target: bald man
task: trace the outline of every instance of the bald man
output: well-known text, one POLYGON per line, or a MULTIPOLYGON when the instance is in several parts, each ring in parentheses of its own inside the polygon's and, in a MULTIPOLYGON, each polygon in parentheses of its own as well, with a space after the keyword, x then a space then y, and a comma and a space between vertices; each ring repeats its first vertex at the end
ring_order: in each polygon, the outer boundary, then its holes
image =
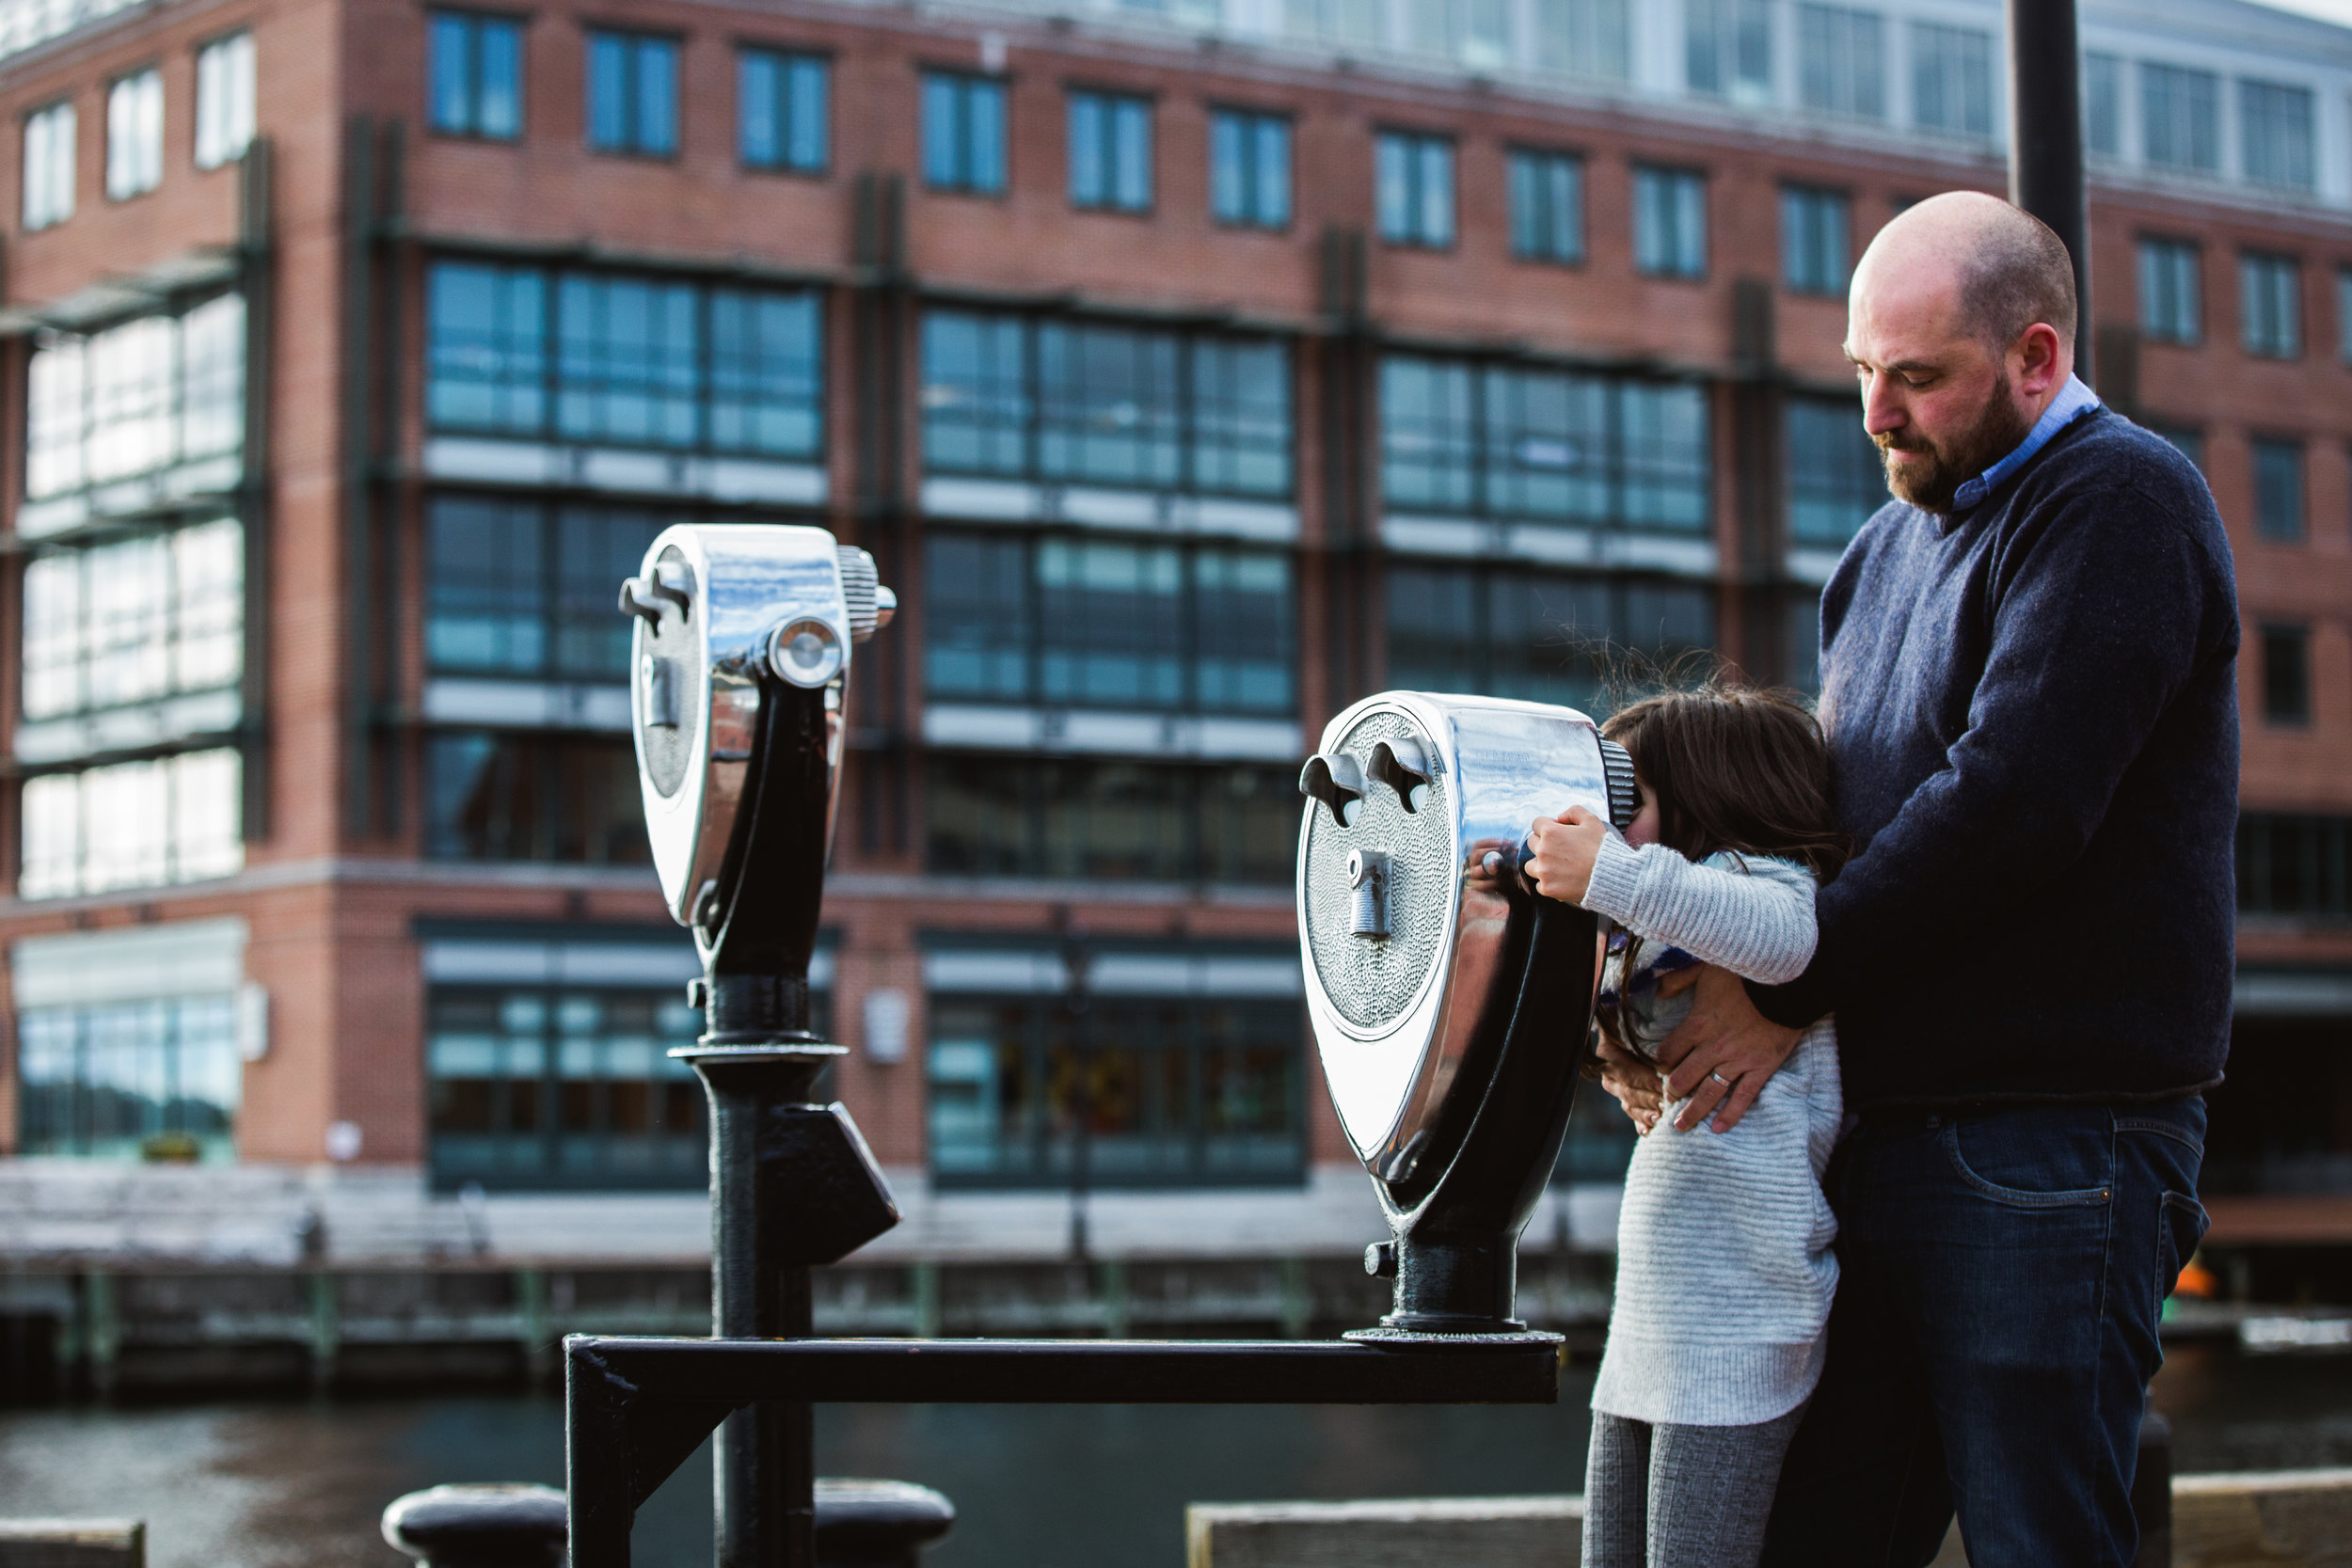
MULTIPOLYGON (((1856 534, 1822 594, 1821 714, 1832 749, 1837 808, 1859 853, 1819 897, 1819 948, 1804 976, 1776 988, 1702 970, 1692 1018, 1663 1048, 1680 1127, 1736 1123, 1809 1022, 1835 1012, 1851 1125, 1829 1176, 1842 1270, 1823 1376, 1784 1470, 1763 1560, 1775 1565, 1927 1564, 1956 1512, 1973 1568, 2124 1567, 2137 1547, 2130 1499, 2145 1387, 2157 1368, 2160 1305, 2205 1227, 2195 1196, 2209 1088, 2226 1059, 2233 958, 2239 626, 2230 549, 2205 483, 2174 448, 2108 410, 2071 371, 2077 306, 2065 246, 2034 218, 1989 196, 1952 193, 1910 208, 1880 233, 1855 269, 1846 347, 1894 498, 1856 534)), ((1656 1107, 1612 1071, 1637 1121, 1656 1107)))

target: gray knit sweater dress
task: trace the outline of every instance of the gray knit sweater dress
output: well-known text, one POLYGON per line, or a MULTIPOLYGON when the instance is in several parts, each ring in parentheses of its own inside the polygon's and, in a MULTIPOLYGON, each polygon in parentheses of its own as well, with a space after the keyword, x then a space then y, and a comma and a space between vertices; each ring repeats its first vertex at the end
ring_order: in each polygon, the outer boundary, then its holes
MULTIPOLYGON (((1645 1422, 1724 1427, 1768 1422, 1802 1405, 1819 1381, 1837 1267, 1832 1246, 1836 1227, 1820 1180, 1841 1128, 1843 1108, 1834 1021, 1825 1018, 1809 1028, 1743 1118, 1728 1132, 1674 1130, 1674 1105, 1634 1149, 1619 1215, 1614 1307, 1592 1403, 1597 1411, 1645 1422)), ((1815 946, 1814 876, 1803 866, 1778 859, 1720 853, 1698 864, 1660 845, 1635 848, 1613 832, 1602 844, 1582 905, 1619 925, 1603 978, 1603 1012, 1630 1048, 1648 1054, 1690 1011, 1690 996, 1659 997, 1656 981, 1674 969, 1704 961, 1768 985, 1801 974, 1815 946)))

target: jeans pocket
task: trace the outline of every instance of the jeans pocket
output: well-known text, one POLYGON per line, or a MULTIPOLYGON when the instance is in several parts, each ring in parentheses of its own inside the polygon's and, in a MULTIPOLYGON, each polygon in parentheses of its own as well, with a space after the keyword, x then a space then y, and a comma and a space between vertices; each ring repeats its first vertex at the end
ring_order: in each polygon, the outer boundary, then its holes
POLYGON ((2075 1158, 2052 1158, 2042 1166, 2056 1181, 2094 1176, 2100 1184, 2054 1188, 2022 1187, 1990 1180, 1972 1166, 1963 1146, 1963 1126, 1974 1118, 1954 1117, 1945 1123, 1941 1136, 1950 1167, 1966 1185, 1984 1197, 2014 1208, 2040 1210, 2085 1207, 2110 1203, 2113 1196, 2111 1156, 2102 1163, 2088 1148, 2073 1151, 2075 1158))
POLYGON ((2172 1293, 2179 1276, 2194 1255, 2209 1227, 2209 1216, 2194 1196, 2168 1190, 2161 1198, 2157 1231, 2155 1281, 2159 1314, 2163 1301, 2172 1293))

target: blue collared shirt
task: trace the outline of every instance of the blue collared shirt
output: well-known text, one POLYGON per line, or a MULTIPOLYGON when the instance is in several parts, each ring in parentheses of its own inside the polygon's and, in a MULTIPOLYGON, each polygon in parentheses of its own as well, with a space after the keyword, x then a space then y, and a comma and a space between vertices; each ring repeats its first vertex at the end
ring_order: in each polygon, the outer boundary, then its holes
POLYGON ((1979 503, 2062 430, 2102 404, 2100 399, 2078 376, 2072 375, 2018 447, 1982 472, 1959 486, 1952 500, 1956 510, 1971 508, 1979 503))

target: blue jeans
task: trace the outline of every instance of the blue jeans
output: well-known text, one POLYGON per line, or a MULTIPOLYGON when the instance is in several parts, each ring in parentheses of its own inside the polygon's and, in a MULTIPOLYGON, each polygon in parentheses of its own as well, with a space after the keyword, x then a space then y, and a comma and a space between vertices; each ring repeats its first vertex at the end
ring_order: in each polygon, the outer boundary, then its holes
POLYGON ((2156 1329, 2162 1303, 2206 1227, 2195 1195, 2207 1116, 2201 1096, 2149 1105, 2024 1107, 1959 1114, 1872 1114, 1847 1140, 1829 1171, 1828 1193, 1840 1220, 1840 1283, 1832 1310, 1825 1372, 1785 1464, 1761 1561, 1770 1568, 1919 1568, 1931 1560, 1956 1513, 1973 1568, 2129 1568, 2138 1543, 2130 1500, 2145 1388, 2163 1360, 2156 1329))

